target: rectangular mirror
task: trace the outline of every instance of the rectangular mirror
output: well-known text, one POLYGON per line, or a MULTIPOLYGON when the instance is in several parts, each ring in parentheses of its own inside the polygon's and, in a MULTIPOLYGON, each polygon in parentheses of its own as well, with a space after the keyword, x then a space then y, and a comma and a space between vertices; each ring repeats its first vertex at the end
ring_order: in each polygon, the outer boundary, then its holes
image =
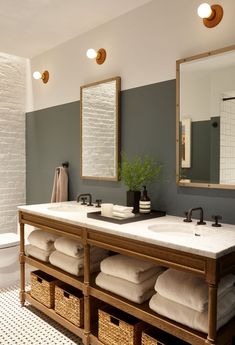
POLYGON ((213 188, 235 189, 235 45, 229 47, 187 58, 176 61, 176 80, 177 84, 176 93, 176 159, 177 163, 176 170, 176 178, 177 184, 181 186, 213 188))
POLYGON ((81 150, 80 154, 81 160, 81 165, 80 175, 82 179, 118 180, 118 169, 120 149, 120 133, 119 104, 121 84, 121 77, 115 77, 109 79, 81 86, 80 91, 80 127, 81 131, 80 135, 81 141, 81 150))

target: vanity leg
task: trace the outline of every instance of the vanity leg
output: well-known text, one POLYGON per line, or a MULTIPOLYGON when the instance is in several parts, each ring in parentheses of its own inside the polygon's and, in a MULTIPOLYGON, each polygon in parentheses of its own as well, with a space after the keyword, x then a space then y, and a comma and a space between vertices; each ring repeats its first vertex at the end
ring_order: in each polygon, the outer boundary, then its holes
POLYGON ((211 344, 216 344, 216 339, 217 315, 217 284, 210 284, 209 282, 208 287, 208 334, 206 343, 211 344))
POLYGON ((83 344, 85 345, 89 345, 90 343, 90 298, 89 294, 90 276, 90 245, 85 244, 84 247, 84 286, 85 284, 84 291, 84 331, 83 344))
POLYGON ((20 223, 20 252, 19 256, 20 268, 20 302, 22 307, 24 306, 25 300, 25 270, 24 251, 24 242, 25 244, 24 235, 24 224, 22 223, 20 223))

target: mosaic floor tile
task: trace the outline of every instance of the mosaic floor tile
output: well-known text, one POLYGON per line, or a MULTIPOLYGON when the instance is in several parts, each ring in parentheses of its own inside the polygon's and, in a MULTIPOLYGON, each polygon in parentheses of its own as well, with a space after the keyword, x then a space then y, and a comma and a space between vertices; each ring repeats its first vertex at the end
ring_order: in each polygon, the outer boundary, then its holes
POLYGON ((19 289, 17 285, 6 289, 0 289, 0 344, 3 345, 82 345, 81 340, 76 336, 60 325, 26 302, 26 306, 22 308, 19 301, 19 289))

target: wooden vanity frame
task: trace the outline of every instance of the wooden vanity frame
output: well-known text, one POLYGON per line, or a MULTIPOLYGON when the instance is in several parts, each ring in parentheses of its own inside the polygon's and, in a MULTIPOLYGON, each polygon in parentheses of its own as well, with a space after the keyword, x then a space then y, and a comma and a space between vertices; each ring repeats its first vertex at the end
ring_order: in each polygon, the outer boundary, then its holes
POLYGON ((90 229, 62 221, 55 220, 45 216, 39 216, 29 212, 19 211, 20 233, 20 269, 21 273, 20 290, 20 300, 23 307, 26 300, 27 301, 53 319, 81 338, 82 338, 84 345, 102 345, 97 336, 97 332, 93 331, 91 323, 90 303, 92 297, 109 304, 136 317, 193 345, 213 344, 220 345, 231 345, 231 340, 235 333, 235 317, 217 332, 216 331, 217 299, 217 288, 220 278, 229 273, 235 273, 235 252, 223 256, 217 259, 210 258, 181 251, 124 237, 90 229), (94 280, 90 272, 90 245, 94 245, 100 247, 113 251, 145 260, 171 268, 193 273, 205 278, 208 284, 209 298, 208 316, 209 320, 209 329, 207 334, 195 330, 164 317, 156 313, 150 309, 147 302, 140 305, 129 301, 117 295, 102 289, 95 285, 94 280), (84 297, 84 329, 79 328, 55 313, 55 311, 46 307, 31 297, 30 293, 25 291, 25 263, 29 264, 83 291, 84 297), (52 265, 25 255, 25 242, 24 225, 27 224, 60 236, 64 236, 81 242, 84 246, 84 277, 77 277, 57 268, 52 265))

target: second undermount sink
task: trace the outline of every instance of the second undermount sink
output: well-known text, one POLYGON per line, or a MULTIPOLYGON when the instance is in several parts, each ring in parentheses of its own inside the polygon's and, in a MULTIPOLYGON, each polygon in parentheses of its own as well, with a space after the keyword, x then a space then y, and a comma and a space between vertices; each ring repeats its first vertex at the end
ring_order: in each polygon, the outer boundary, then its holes
POLYGON ((159 234, 159 236, 185 236, 189 237, 198 236, 206 237, 215 235, 219 233, 219 230, 216 229, 210 226, 204 225, 198 225, 195 223, 186 223, 170 222, 168 223, 163 223, 155 224, 148 226, 148 229, 153 232, 159 234))
POLYGON ((69 205, 68 204, 66 205, 57 205, 48 207, 48 210, 58 212, 81 212, 83 208, 81 205, 77 204, 73 204, 69 205))

